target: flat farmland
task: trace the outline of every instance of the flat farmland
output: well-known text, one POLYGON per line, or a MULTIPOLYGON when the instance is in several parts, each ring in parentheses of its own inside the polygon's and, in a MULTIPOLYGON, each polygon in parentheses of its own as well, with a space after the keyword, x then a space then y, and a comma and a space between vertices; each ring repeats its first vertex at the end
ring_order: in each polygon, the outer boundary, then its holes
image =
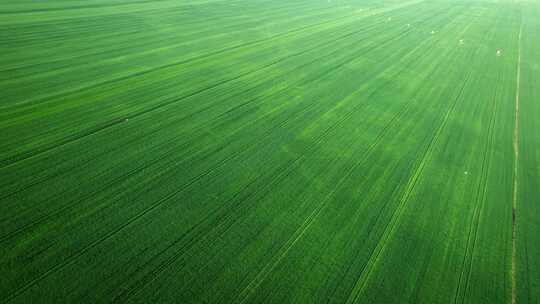
POLYGON ((291 0, 65 0, 61 1, 3 0, 0 4, 0 300, 6 303, 315 303, 540 303, 540 1, 406 0, 291 0))

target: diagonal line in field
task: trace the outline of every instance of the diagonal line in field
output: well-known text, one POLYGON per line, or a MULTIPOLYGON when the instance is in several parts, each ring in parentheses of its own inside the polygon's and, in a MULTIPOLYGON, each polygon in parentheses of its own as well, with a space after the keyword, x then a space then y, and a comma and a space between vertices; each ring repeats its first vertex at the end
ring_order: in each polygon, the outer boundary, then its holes
POLYGON ((450 116, 454 111, 458 102, 461 97, 470 77, 470 72, 464 82, 458 95, 451 106, 446 112, 434 135, 429 142, 426 150, 423 155, 421 160, 407 184, 404 192, 399 201, 399 205, 393 213, 389 223, 386 227, 380 240, 372 254, 349 296, 346 303, 355 303, 366 286, 369 277, 375 268, 375 265, 379 259, 381 254, 386 249, 386 244, 390 237, 394 232, 404 210, 405 205, 410 198, 415 187, 418 183, 426 165, 430 160, 434 149, 442 132, 446 126, 450 116))
MULTIPOLYGON (((117 117, 100 125, 91 127, 77 135, 72 137, 64 137, 52 146, 44 146, 34 149, 35 151, 27 151, 0 159, 0 168, 4 168, 18 162, 52 150, 60 146, 77 141, 87 136, 93 135, 114 126, 124 122, 126 118, 130 119, 152 112, 165 106, 176 103, 184 99, 195 95, 250 74, 259 70, 258 69, 241 74, 229 79, 222 80, 207 87, 202 88, 187 94, 179 98, 164 102, 145 109, 140 110, 123 117, 117 117)), ((104 85, 113 83, 133 77, 139 77, 162 69, 180 65, 190 62, 197 61, 229 51, 245 47, 262 43, 266 41, 293 34, 311 27, 315 27, 330 22, 334 22, 337 20, 333 19, 332 20, 303 27, 275 35, 267 39, 257 40, 239 45, 216 51, 199 57, 168 64, 146 70, 132 74, 109 80, 80 89, 63 93, 60 95, 84 91, 104 85)), ((423 2, 425 0, 412 0, 414 1, 405 2, 399 5, 392 6, 374 11, 369 15, 363 17, 368 17, 400 9, 423 2)), ((278 62, 273 62, 262 67, 264 68, 272 66, 278 62)), ((290 56, 296 56, 306 51, 302 51, 290 56)), ((46 97, 47 100, 54 100, 55 97, 46 97)))

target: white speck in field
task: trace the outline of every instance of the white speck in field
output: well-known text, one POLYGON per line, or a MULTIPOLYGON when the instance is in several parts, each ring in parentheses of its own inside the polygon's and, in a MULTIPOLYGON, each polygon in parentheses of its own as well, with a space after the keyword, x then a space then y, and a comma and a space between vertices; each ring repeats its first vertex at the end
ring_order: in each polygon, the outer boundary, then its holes
POLYGON ((432 35, 436 33, 435 32, 433 29, 431 32, 432 35))
POLYGON ((388 17, 387 21, 391 21, 392 19, 392 17, 388 17))
POLYGON ((407 27, 411 27, 411 24, 407 24, 407 27))
POLYGON ((459 42, 460 45, 463 45, 464 44, 464 40, 462 39, 460 39, 459 42))
POLYGON ((502 50, 498 49, 500 50, 497 50, 496 54, 497 56, 501 56, 502 54, 502 50))
POLYGON ((126 118, 125 120, 126 122, 130 120, 126 118))
POLYGON ((467 175, 470 173, 468 171, 464 171, 464 174, 467 175))

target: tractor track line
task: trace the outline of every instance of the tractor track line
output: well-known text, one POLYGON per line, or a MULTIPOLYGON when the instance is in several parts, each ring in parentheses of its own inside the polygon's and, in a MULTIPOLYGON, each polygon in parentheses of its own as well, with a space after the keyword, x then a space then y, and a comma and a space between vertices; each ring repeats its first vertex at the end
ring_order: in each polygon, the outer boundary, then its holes
POLYGON ((382 236, 373 253, 369 259, 359 279, 353 288, 346 303, 355 303, 358 297, 366 286, 369 276, 373 272, 375 264, 384 250, 387 242, 395 229, 404 210, 404 208, 420 178, 427 163, 430 161, 433 148, 436 146, 440 135, 445 128, 449 119, 462 95, 465 87, 468 82, 468 76, 464 82, 459 93, 456 97, 453 103, 448 109, 445 114, 434 135, 429 142, 420 162, 416 168, 414 173, 408 181, 404 192, 396 209, 393 213, 389 223, 385 228, 382 236))
POLYGON ((512 250, 511 273, 511 303, 516 304, 517 291, 516 272, 517 257, 516 248, 516 236, 517 224, 516 220, 517 214, 518 179, 519 151, 519 122, 520 90, 520 79, 521 57, 521 40, 522 34, 523 22, 522 19, 518 39, 518 54, 517 67, 516 84, 515 107, 515 120, 513 141, 514 151, 514 160, 513 183, 512 212, 512 250))
MULTIPOLYGON (((478 240, 478 232, 486 200, 486 196, 488 189, 488 183, 491 160, 491 148, 493 144, 495 131, 494 131, 497 118, 497 114, 499 102, 497 100, 499 90, 495 90, 494 97, 493 95, 494 103, 492 113, 489 123, 487 135, 487 140, 483 156, 480 176, 480 180, 475 198, 475 206, 469 232, 464 259, 465 264, 467 254, 470 254, 469 259, 467 275, 464 282, 463 296, 460 302, 465 303, 466 298, 469 288, 469 284, 472 273, 474 258, 474 252, 476 244, 478 240)), ((461 280, 464 273, 465 266, 463 263, 459 281, 461 284, 461 280)), ((455 300, 457 302, 459 297, 460 287, 459 285, 458 288, 455 300)), ((498 83, 502 73, 500 71, 498 83)))

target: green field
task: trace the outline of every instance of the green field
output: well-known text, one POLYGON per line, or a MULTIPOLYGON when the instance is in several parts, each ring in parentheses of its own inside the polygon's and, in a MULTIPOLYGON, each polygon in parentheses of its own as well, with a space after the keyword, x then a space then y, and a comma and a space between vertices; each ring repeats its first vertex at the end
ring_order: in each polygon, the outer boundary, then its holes
POLYGON ((374 303, 511 304, 540 303, 540 0, 292 0, 2 0, 0 12, 0 303, 374 303))

